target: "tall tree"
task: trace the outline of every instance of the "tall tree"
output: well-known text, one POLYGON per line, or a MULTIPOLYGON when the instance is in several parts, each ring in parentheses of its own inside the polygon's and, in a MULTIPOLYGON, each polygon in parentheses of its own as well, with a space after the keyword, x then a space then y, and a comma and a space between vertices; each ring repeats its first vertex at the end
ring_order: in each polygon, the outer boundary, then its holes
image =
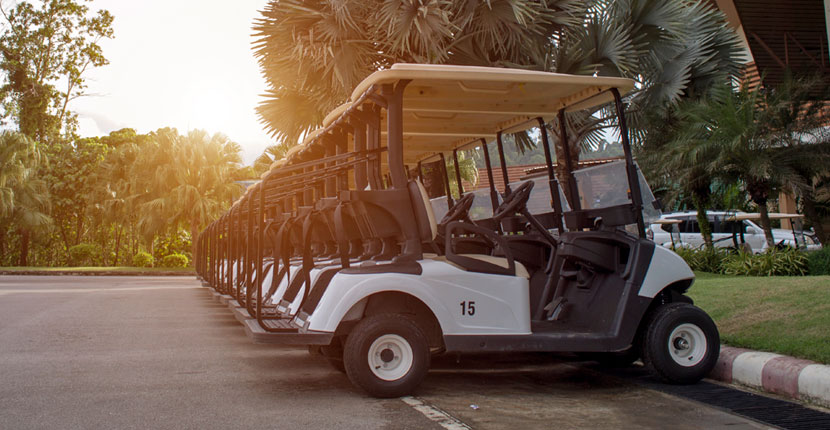
MULTIPOLYGON (((354 86, 369 74, 397 62, 407 62, 516 67, 566 73, 632 77, 638 81, 639 92, 631 98, 632 125, 638 126, 640 116, 679 100, 685 94, 699 92, 738 69, 736 57, 740 39, 726 25, 723 15, 707 1, 645 0, 551 0, 543 2, 524 0, 493 0, 476 3, 464 0, 395 0, 343 2, 337 1, 271 0, 255 24, 255 54, 271 88, 258 109, 261 120, 276 138, 291 146, 301 134, 318 125, 329 110, 346 100, 354 86)), ((612 111, 599 111, 569 118, 573 136, 597 144, 600 140, 599 129, 613 126, 612 111)))
POLYGON ((83 138, 67 143, 56 141, 45 145, 45 152, 50 162, 40 168, 40 176, 48 185, 52 206, 51 212, 63 244, 63 249, 68 260, 68 248, 82 242, 85 234, 89 227, 87 214, 96 188, 100 186, 99 177, 96 173, 110 150, 108 146, 102 143, 99 138, 83 138))
POLYGON ((19 265, 28 265, 29 243, 32 229, 47 226, 51 221, 45 213, 48 205, 47 191, 44 182, 37 178, 37 168, 41 158, 40 153, 34 141, 19 133, 5 131, 0 134, 0 261, 5 259, 7 236, 14 229, 20 236, 19 265))
POLYGON ((0 7, 6 25, 0 37, 0 48, 3 54, 0 69, 5 76, 5 83, 0 90, 0 100, 4 109, 4 118, 12 120, 21 132, 41 142, 52 140, 61 134, 62 129, 66 134, 73 134, 76 126, 76 116, 68 111, 68 102, 84 94, 86 87, 83 74, 88 70, 108 63, 98 43, 102 38, 113 38, 112 22, 114 17, 104 9, 92 15, 84 1, 66 0, 47 0, 34 5, 23 0, 8 11, 0 7))
POLYGON ((191 240, 197 236, 202 227, 228 207, 242 190, 233 180, 234 172, 240 168, 241 161, 239 145, 221 134, 209 135, 203 131, 193 131, 184 136, 180 136, 173 130, 168 129, 157 133, 156 138, 159 142, 159 147, 170 155, 167 163, 158 165, 154 173, 155 178, 152 186, 159 191, 154 199, 144 204, 142 208, 142 223, 146 229, 161 231, 170 226, 183 226, 191 232, 191 240))

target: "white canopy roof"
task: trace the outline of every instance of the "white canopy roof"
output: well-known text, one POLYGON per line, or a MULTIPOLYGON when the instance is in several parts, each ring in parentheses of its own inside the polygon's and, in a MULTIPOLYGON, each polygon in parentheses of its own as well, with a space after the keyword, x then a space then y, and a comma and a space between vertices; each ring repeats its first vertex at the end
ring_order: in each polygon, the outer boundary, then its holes
MULTIPOLYGON (((578 110, 590 108, 613 100, 613 95, 606 91, 616 87, 622 95, 634 88, 633 79, 571 75, 516 69, 484 67, 418 64, 395 64, 389 69, 375 72, 358 84, 351 96, 352 103, 357 102, 366 91, 373 86, 409 81, 403 93, 404 122, 403 126, 405 159, 409 163, 439 152, 447 152, 481 138, 494 139, 498 130, 518 131, 536 126, 534 118, 541 117, 547 121, 555 117, 561 109, 578 110)), ((382 132, 385 136, 385 120, 382 132)))

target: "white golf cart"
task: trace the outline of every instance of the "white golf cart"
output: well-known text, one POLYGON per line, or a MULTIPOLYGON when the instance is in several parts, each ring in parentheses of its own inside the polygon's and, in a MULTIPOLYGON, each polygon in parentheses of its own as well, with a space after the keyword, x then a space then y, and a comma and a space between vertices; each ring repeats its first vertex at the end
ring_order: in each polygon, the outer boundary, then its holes
MULTIPOLYGON (((432 354, 444 352, 537 351, 604 353, 632 361, 640 357, 660 378, 673 383, 692 383, 704 377, 714 366, 720 349, 716 324, 685 295, 695 276, 680 256, 646 239, 644 209, 651 211, 650 193, 632 158, 621 95, 633 88, 632 80, 477 67, 398 64, 369 76, 354 90, 350 102, 329 115, 323 129, 266 176, 247 200, 256 219, 246 232, 258 231, 258 258, 249 259, 261 275, 267 221, 284 212, 305 225, 292 251, 272 243, 275 265, 271 273, 286 272, 285 288, 264 286, 260 275, 246 284, 249 319, 245 320, 246 332, 257 342, 316 345, 334 363, 341 365, 352 382, 375 397, 409 395, 426 376, 432 354), (468 213, 478 197, 461 189, 457 200, 447 197, 448 211, 439 224, 424 186, 407 168, 434 157, 452 156, 458 173, 457 151, 495 139, 504 168, 502 135, 536 127, 546 154, 548 180, 509 184, 503 195, 490 188, 491 218, 472 221, 468 213), (568 136, 568 113, 608 105, 617 122, 625 153, 625 162, 575 171, 565 156, 565 177, 555 177, 547 130, 550 121, 558 125, 557 154, 576 151, 568 136), (286 200, 292 185, 306 180, 312 175, 328 184, 304 201, 295 190, 292 203, 286 200), (547 183, 548 213, 527 210, 535 183, 547 183), (326 242, 336 242, 336 255, 322 251, 326 242), (300 208, 311 204, 314 208, 306 214, 300 208), (315 239, 315 230, 329 230, 315 239), (294 283, 293 297, 285 298, 294 283)), ((221 257, 207 247, 198 267, 207 268, 221 257)), ((216 278, 209 270, 199 269, 203 277, 216 278)), ((289 243, 289 226, 279 243, 289 243)), ((205 243, 220 241, 214 233, 205 243)))

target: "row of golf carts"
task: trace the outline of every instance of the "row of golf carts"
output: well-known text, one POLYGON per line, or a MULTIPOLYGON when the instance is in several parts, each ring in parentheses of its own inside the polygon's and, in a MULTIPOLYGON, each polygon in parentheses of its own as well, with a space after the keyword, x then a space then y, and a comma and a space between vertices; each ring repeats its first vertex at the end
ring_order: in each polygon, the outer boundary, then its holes
POLYGON ((692 384, 712 370, 720 350, 716 324, 685 295, 695 277, 681 257, 645 238, 648 219, 657 211, 651 193, 631 155, 622 98, 634 85, 629 79, 567 75, 502 68, 398 64, 369 76, 355 88, 350 101, 328 114, 321 129, 308 135, 198 237, 196 263, 199 277, 229 305, 254 342, 310 346, 372 396, 391 397, 409 394, 421 383, 435 354, 482 352, 546 352, 583 353, 629 363, 639 358, 663 381, 692 384), (571 162, 577 148, 569 120, 572 115, 612 115, 625 152, 624 160, 583 169, 571 162), (517 132, 525 132, 543 148, 547 167, 543 176, 510 183, 504 145, 517 132), (480 157, 490 173, 484 190, 466 190, 461 171, 470 158, 480 157), (502 175, 497 186, 492 167, 497 155, 502 175), (563 166, 555 166, 552 154, 561 154, 563 166))

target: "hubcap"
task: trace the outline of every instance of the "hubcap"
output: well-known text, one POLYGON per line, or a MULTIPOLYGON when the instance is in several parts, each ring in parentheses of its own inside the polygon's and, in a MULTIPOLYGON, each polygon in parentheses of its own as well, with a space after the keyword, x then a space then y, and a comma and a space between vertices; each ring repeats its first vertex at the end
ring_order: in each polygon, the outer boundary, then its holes
POLYGON ((708 349, 707 340, 701 328, 696 325, 689 323, 678 325, 671 333, 668 342, 668 347, 671 358, 678 364, 684 367, 692 367, 700 363, 705 356, 708 349))
POLYGON ((406 375, 412 367, 413 361, 413 354, 411 346, 403 337, 393 334, 388 334, 379 337, 373 342, 368 351, 368 364, 374 375, 383 380, 388 381, 394 381, 399 379, 406 375))

